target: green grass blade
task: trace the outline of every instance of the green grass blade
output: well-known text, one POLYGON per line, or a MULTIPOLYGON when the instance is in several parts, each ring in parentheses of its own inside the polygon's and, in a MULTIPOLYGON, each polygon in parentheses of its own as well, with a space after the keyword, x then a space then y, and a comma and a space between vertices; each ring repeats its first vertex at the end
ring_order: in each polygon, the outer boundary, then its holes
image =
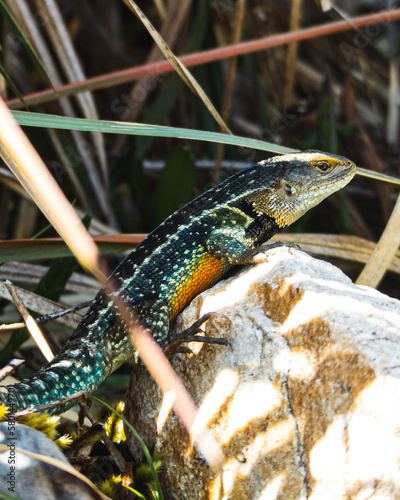
POLYGON ((123 485, 125 488, 132 492, 139 498, 143 500, 147 500, 142 494, 133 488, 132 488, 127 485, 123 485))
MULTIPOLYGON (((281 146, 265 141, 220 133, 173 127, 145 124, 112 121, 106 120, 92 120, 81 118, 76 118, 21 111, 12 111, 13 116, 20 125, 44 128, 51 128, 67 130, 89 131, 118 134, 159 137, 169 137, 210 142, 220 143, 265 151, 278 154, 284 154, 297 152, 300 150, 281 146)), ((385 182, 400 186, 400 179, 388 175, 375 173, 358 167, 357 174, 385 182)))
POLYGON ((53 85, 45 67, 36 52, 34 48, 22 30, 14 17, 3 0, 0 0, 0 12, 3 16, 9 23, 17 33, 19 37, 19 41, 24 45, 28 53, 31 58, 38 66, 45 77, 49 82, 53 87, 53 85))
POLYGON ((89 131, 118 134, 147 136, 160 137, 169 137, 221 143, 267 151, 274 153, 283 154, 296 151, 296 150, 259 140, 235 136, 228 136, 227 134, 180 128, 164 126, 144 124, 103 120, 95 120, 27 112, 23 111, 11 111, 14 117, 20 125, 44 128, 51 128, 69 130, 89 131))
POLYGON ((17 87, 9 76, 4 67, 0 64, 0 73, 3 77, 8 85, 11 89, 13 93, 17 96, 26 108, 27 109, 29 108, 28 107, 17 87))

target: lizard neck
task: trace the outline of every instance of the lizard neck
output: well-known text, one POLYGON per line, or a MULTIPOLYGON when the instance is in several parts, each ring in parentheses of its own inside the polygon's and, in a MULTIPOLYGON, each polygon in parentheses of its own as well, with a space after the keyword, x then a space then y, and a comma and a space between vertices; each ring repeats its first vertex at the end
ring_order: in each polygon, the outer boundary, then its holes
POLYGON ((246 200, 242 200, 240 204, 240 210, 249 217, 251 221, 246 228, 245 233, 246 238, 256 247, 260 246, 268 240, 281 229, 276 220, 272 217, 264 213, 256 211, 252 203, 246 200))

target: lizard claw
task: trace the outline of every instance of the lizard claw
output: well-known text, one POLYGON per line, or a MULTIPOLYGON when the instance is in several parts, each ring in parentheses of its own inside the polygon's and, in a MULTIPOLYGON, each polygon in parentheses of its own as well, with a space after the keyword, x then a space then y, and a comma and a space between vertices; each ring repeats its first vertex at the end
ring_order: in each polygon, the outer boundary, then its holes
MULTIPOLYGON (((173 336, 173 337, 165 350, 165 354, 169 357, 178 352, 186 352, 181 350, 181 344, 185 342, 201 342, 211 344, 223 345, 232 347, 231 343, 227 340, 222 338, 217 338, 204 335, 195 335, 199 333, 204 333, 204 330, 200 327, 215 313, 210 312, 205 314, 188 328, 179 334, 173 336)), ((191 352, 189 348, 189 352, 191 352)))

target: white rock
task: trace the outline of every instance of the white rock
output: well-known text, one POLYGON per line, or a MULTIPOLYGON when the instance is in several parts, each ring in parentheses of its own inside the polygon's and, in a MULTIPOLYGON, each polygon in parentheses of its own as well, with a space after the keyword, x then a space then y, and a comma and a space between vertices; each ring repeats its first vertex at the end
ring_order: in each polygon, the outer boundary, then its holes
MULTIPOLYGON (((221 282, 195 299, 178 318, 177 327, 180 332, 208 311, 215 311, 206 328, 206 335, 228 338, 233 348, 192 343, 193 356, 178 355, 173 360, 173 365, 198 406, 202 423, 210 427, 226 456, 222 474, 218 477, 207 467, 174 414, 145 370, 136 370, 129 389, 127 416, 148 444, 154 442, 163 455, 165 470, 163 479, 166 498, 216 500, 220 498, 261 500, 290 499, 331 500, 400 499, 400 302, 369 288, 354 285, 338 268, 296 250, 279 249, 271 254, 267 263, 244 269, 235 277, 221 282)), ((137 444, 131 437, 131 448, 139 456, 137 444)))

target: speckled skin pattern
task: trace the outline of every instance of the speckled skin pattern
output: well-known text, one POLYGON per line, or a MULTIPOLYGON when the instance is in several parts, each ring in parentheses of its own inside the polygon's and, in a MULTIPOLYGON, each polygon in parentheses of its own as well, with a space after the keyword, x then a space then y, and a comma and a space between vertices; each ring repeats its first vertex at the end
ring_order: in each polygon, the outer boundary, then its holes
MULTIPOLYGON (((271 158, 245 169, 200 196, 170 216, 131 252, 114 271, 111 277, 118 286, 124 302, 164 349, 173 339, 169 334, 169 324, 183 308, 198 294, 216 282, 233 265, 261 262, 266 259, 265 249, 258 247, 269 239, 279 230, 290 224, 329 195, 347 184, 355 174, 355 164, 343 157, 312 151, 271 158)), ((0 388, 0 399, 15 412, 38 405, 51 403, 77 391, 91 392, 111 373, 127 360, 138 357, 111 302, 100 290, 85 316, 68 342, 54 359, 29 379, 15 385, 0 388)), ((54 413, 64 411, 66 405, 50 409, 54 413)))

